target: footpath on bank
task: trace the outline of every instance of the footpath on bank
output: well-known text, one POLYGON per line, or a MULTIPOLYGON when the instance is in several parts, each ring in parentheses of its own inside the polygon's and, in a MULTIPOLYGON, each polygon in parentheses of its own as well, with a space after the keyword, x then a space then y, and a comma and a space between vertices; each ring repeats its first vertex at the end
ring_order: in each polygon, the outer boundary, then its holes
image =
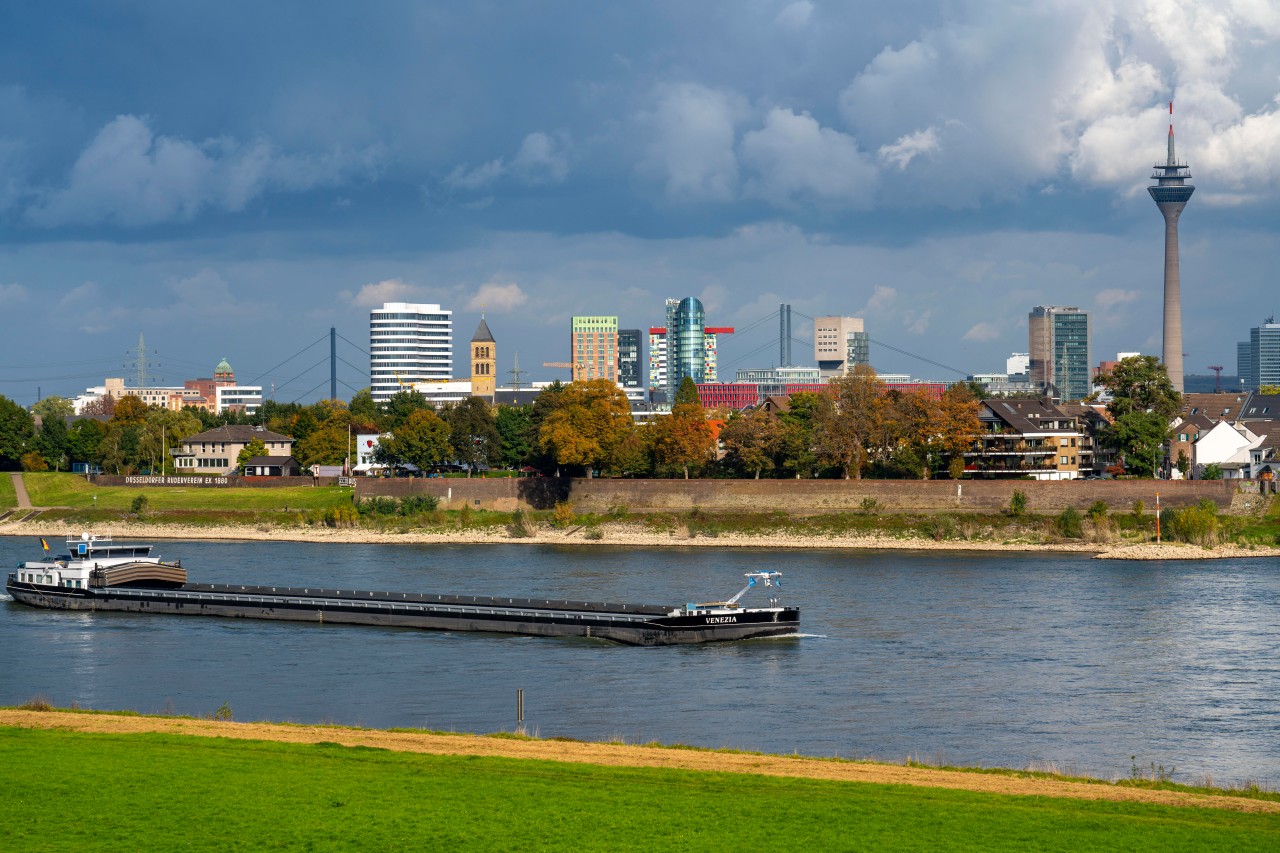
POLYGON ((607 766, 659 768, 938 788, 1007 795, 1050 797, 1219 809, 1248 813, 1280 815, 1280 801, 1239 796, 1138 787, 1102 781, 1078 781, 1014 771, 951 770, 835 759, 769 755, 682 748, 475 735, 362 729, 330 726, 308 726, 49 710, 0 709, 0 726, 109 734, 158 733, 162 734, 309 744, 327 743, 438 755, 485 756, 607 766))

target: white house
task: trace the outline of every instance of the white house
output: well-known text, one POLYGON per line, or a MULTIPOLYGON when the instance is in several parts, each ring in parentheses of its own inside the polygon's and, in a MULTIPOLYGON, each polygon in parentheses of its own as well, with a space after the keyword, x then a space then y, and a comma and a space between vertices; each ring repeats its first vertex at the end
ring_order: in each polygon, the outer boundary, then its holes
MULTIPOLYGON (((1262 446, 1267 437, 1257 435, 1244 425, 1220 421, 1211 429, 1201 434, 1193 445, 1192 463, 1195 479, 1203 478, 1204 469, 1212 463, 1221 467, 1224 479, 1246 478, 1251 476, 1257 450, 1262 446)), ((1260 455, 1256 461, 1262 461, 1260 455)))

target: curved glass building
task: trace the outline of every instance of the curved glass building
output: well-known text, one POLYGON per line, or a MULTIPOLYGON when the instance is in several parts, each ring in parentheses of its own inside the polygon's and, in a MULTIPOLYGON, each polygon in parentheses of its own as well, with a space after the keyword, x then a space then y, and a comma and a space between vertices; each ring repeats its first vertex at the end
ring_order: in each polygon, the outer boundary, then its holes
POLYGON ((669 344, 669 386, 671 400, 685 377, 691 377, 696 382, 704 382, 706 353, 705 330, 705 313, 703 305, 697 298, 689 297, 680 301, 675 310, 669 344))

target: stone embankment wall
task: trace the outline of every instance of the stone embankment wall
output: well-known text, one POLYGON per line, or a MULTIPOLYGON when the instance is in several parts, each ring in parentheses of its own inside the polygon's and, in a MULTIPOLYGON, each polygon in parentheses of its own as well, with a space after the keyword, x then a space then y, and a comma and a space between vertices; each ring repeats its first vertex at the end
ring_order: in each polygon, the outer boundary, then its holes
MULTIPOLYGON (((356 486, 356 500, 380 496, 435 495, 445 509, 473 508, 509 511, 519 508, 548 509, 559 501, 570 501, 577 511, 604 513, 619 505, 632 512, 707 510, 720 511, 784 512, 806 514, 860 510, 869 498, 880 512, 994 512, 1008 507, 1015 489, 1027 495, 1028 512, 1056 514, 1069 506, 1084 511, 1096 501, 1104 501, 1111 512, 1130 511, 1136 501, 1143 501, 1147 512, 1154 511, 1158 491, 1162 508, 1189 507, 1208 497, 1224 512, 1231 511, 1238 492, 1258 494, 1256 483, 1236 481, 1165 481, 1137 480, 1036 482, 1032 481, 736 480, 686 480, 580 479, 558 478, 470 479, 439 478, 433 479, 359 479, 356 486)), ((1241 501, 1235 501, 1235 509, 1244 511, 1241 501)))
POLYGON ((273 488, 296 486, 324 486, 337 484, 339 478, 302 476, 255 477, 210 475, 91 475, 88 479, 95 484, 103 486, 156 487, 180 487, 215 488, 250 487, 273 488))

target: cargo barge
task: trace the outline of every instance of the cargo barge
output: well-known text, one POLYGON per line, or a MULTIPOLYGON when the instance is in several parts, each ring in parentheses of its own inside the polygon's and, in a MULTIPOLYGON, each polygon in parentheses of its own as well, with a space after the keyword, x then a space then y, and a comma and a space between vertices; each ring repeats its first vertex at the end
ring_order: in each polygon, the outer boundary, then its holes
POLYGON ((541 636, 582 636, 644 646, 712 642, 796 634, 799 629, 799 608, 782 606, 771 596, 767 607, 743 607, 738 601, 756 586, 779 590, 781 575, 775 571, 747 572, 747 585, 728 600, 672 606, 527 598, 425 594, 339 589, 190 583, 180 562, 167 562, 151 555, 152 545, 119 545, 108 538, 87 535, 67 540, 69 554, 23 563, 7 577, 6 590, 18 603, 48 609, 230 617, 336 624, 361 624, 452 631, 489 632, 541 636))

